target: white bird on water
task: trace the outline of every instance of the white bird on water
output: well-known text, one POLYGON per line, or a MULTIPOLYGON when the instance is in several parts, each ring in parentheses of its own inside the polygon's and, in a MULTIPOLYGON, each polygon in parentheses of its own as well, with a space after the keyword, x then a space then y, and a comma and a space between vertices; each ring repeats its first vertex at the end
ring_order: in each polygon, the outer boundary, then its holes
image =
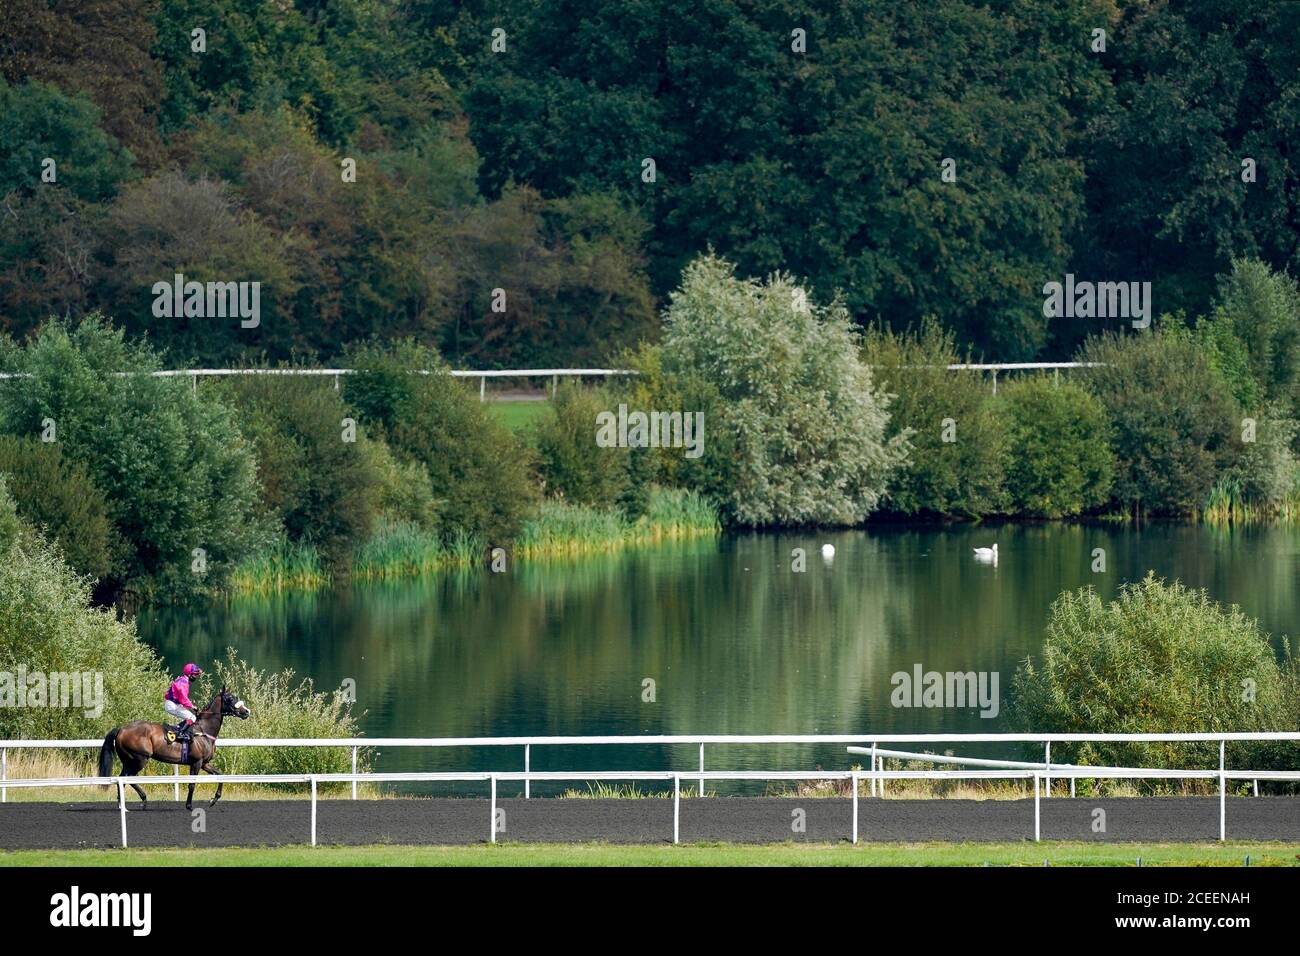
POLYGON ((821 550, 822 556, 826 558, 833 558, 835 554, 835 547, 831 544, 827 543, 822 545, 821 550))
POLYGON ((998 545, 995 543, 991 548, 979 547, 973 549, 976 560, 996 564, 998 560, 998 545))

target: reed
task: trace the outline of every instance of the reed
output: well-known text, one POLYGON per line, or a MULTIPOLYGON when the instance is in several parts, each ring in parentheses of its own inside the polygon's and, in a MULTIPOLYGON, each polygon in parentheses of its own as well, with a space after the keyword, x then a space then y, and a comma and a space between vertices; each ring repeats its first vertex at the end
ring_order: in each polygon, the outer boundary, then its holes
MULTIPOLYGON (((691 491, 655 487, 651 492, 646 514, 631 522, 616 509, 602 509, 547 499, 526 522, 511 551, 519 559, 564 558, 615 552, 629 547, 719 534, 721 529, 717 511, 705 497, 691 491)), ((419 577, 450 568, 472 567, 484 561, 488 550, 482 541, 462 532, 445 539, 410 522, 382 520, 373 535, 357 548, 351 566, 351 579, 367 581, 419 577)), ((312 545, 291 543, 281 539, 273 548, 241 563, 230 576, 229 592, 244 595, 266 595, 292 590, 315 590, 333 582, 329 569, 312 545)))

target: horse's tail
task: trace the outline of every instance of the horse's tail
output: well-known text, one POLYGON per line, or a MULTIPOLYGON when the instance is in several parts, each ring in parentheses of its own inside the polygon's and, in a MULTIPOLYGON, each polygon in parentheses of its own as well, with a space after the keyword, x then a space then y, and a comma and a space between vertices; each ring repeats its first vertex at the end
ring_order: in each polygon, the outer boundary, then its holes
POLYGON ((114 763, 116 743, 120 728, 115 728, 106 735, 100 752, 99 765, 99 776, 106 777, 111 775, 114 763))

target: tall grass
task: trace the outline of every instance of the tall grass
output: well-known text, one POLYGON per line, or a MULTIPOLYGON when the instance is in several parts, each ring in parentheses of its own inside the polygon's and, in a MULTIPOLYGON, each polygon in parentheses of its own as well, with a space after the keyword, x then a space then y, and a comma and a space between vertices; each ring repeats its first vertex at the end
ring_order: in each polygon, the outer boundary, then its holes
MULTIPOLYGON (((646 515, 630 522, 617 510, 575 505, 555 500, 544 501, 526 522, 511 552, 520 559, 568 557, 614 552, 630 546, 719 534, 720 526, 717 511, 707 499, 691 491, 656 487, 652 489, 646 515)), ((443 569, 470 567, 482 562, 488 552, 483 542, 462 533, 446 540, 409 522, 382 520, 374 534, 355 552, 351 574, 355 580, 380 580, 427 575, 443 569)), ((280 541, 272 550, 241 564, 231 576, 230 591, 239 594, 263 594, 289 590, 309 590, 327 586, 332 580, 325 563, 311 546, 280 541)))
POLYGON ((268 550, 254 555, 238 564, 231 572, 228 587, 232 592, 247 594, 271 594, 291 590, 308 590, 325 586, 330 580, 328 569, 316 549, 310 544, 291 542, 282 537, 268 550))
POLYGON ((1300 522, 1300 489, 1294 489, 1282 501, 1272 502, 1254 500, 1244 494, 1241 481, 1233 476, 1220 479, 1212 489, 1202 510, 1201 518, 1205 523, 1218 526, 1272 523, 1289 523, 1300 522))

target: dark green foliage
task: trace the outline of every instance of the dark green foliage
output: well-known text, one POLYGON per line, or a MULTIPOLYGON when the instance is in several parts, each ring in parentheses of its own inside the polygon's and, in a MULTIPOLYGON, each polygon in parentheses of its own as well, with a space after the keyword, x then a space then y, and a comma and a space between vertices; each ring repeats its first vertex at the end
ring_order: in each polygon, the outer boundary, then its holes
POLYGON ((1019 514, 1052 518, 1070 516, 1102 506, 1107 500, 1113 472, 1113 454, 1110 447, 1110 427, 1100 401, 1081 386, 1068 382, 1054 383, 1052 378, 1039 376, 1009 382, 1001 395, 1008 421, 1007 489, 1013 510, 1019 514))
POLYGON ((381 477, 365 436, 357 427, 345 436, 349 411, 329 380, 266 375, 249 375, 236 378, 222 386, 222 395, 236 410, 241 430, 256 450, 263 504, 284 529, 290 541, 313 544, 334 569, 346 568, 354 549, 371 534, 382 496, 381 477))
POLYGON ((373 344, 357 347, 348 359, 357 372, 344 380, 344 398, 356 412, 360 423, 386 442, 398 457, 420 463, 427 471, 440 516, 438 528, 445 541, 465 534, 488 546, 507 546, 517 535, 525 515, 536 495, 530 476, 531 462, 527 448, 506 428, 497 422, 464 384, 447 374, 447 366, 436 353, 407 342, 387 346, 373 344))
POLYGON ((231 410, 202 391, 194 395, 187 380, 142 375, 159 367, 158 358, 145 348, 131 345, 94 315, 77 326, 51 321, 25 350, 5 354, 5 368, 32 376, 0 384, 0 427, 13 436, 32 438, 52 427, 64 457, 83 466, 107 498, 116 529, 126 545, 118 577, 125 587, 167 598, 181 598, 220 583, 228 567, 261 545, 266 534, 256 518, 257 490, 254 453, 241 435, 231 410), (196 571, 194 549, 202 549, 206 571, 196 571))
POLYGON ((1112 497, 1121 507, 1139 513, 1186 515, 1199 511, 1232 451, 1231 444, 1239 426, 1239 412, 1222 378, 1216 374, 1197 345, 1188 336, 1154 331, 1121 335, 1107 334, 1090 339, 1080 353, 1079 361, 1101 363, 1101 367, 1083 369, 1079 380, 1099 399, 1113 427, 1112 439, 1115 461, 1112 497))
POLYGON ((100 201, 111 197, 130 170, 131 157, 114 138, 98 127, 99 112, 84 95, 69 96, 52 86, 37 82, 9 85, 0 75, 0 195, 15 190, 30 193, 43 188, 63 189, 82 200, 100 201), (51 183, 42 179, 47 159, 53 160, 55 181, 51 183))
POLYGON ((945 366, 962 362, 952 334, 931 320, 912 333, 895 333, 877 328, 868 329, 862 355, 882 389, 892 395, 888 435, 908 434, 909 448, 907 459, 889 481, 885 505, 887 510, 902 515, 931 514, 976 517, 1004 510, 1004 478, 1007 450, 1006 422, 998 414, 989 383, 980 372, 950 370, 945 366))
POLYGON ((622 499, 629 479, 629 449, 615 447, 600 447, 597 443, 597 417, 602 413, 617 413, 617 402, 605 390, 586 390, 579 385, 567 383, 557 391, 536 431, 535 442, 538 454, 538 467, 547 494, 577 504, 609 508, 622 499))
POLYGON ((17 505, 19 515, 39 530, 57 545, 67 563, 78 573, 94 578, 106 576, 112 567, 116 542, 108 504, 102 492, 96 487, 83 464, 64 458, 58 445, 45 443, 34 437, 25 438, 0 434, 0 474, 5 476, 10 494, 17 505))
POLYGON ((1203 314, 1214 294, 1215 276, 1228 270, 1232 257, 1254 257, 1295 275, 1300 267, 1300 201, 1295 154, 1300 111, 1285 106, 1300 97, 1300 6, 1285 0, 1267 0, 1244 7, 1233 0, 1201 0, 1193 3, 1126 4, 1111 26, 1107 52, 1094 58, 1106 70, 1114 93, 1110 106, 1094 120, 1079 155, 1086 167, 1089 216, 1077 244, 1076 272, 1085 278, 1151 279, 1159 312, 1203 314), (1243 182, 1245 159, 1255 161, 1255 182, 1243 182))

